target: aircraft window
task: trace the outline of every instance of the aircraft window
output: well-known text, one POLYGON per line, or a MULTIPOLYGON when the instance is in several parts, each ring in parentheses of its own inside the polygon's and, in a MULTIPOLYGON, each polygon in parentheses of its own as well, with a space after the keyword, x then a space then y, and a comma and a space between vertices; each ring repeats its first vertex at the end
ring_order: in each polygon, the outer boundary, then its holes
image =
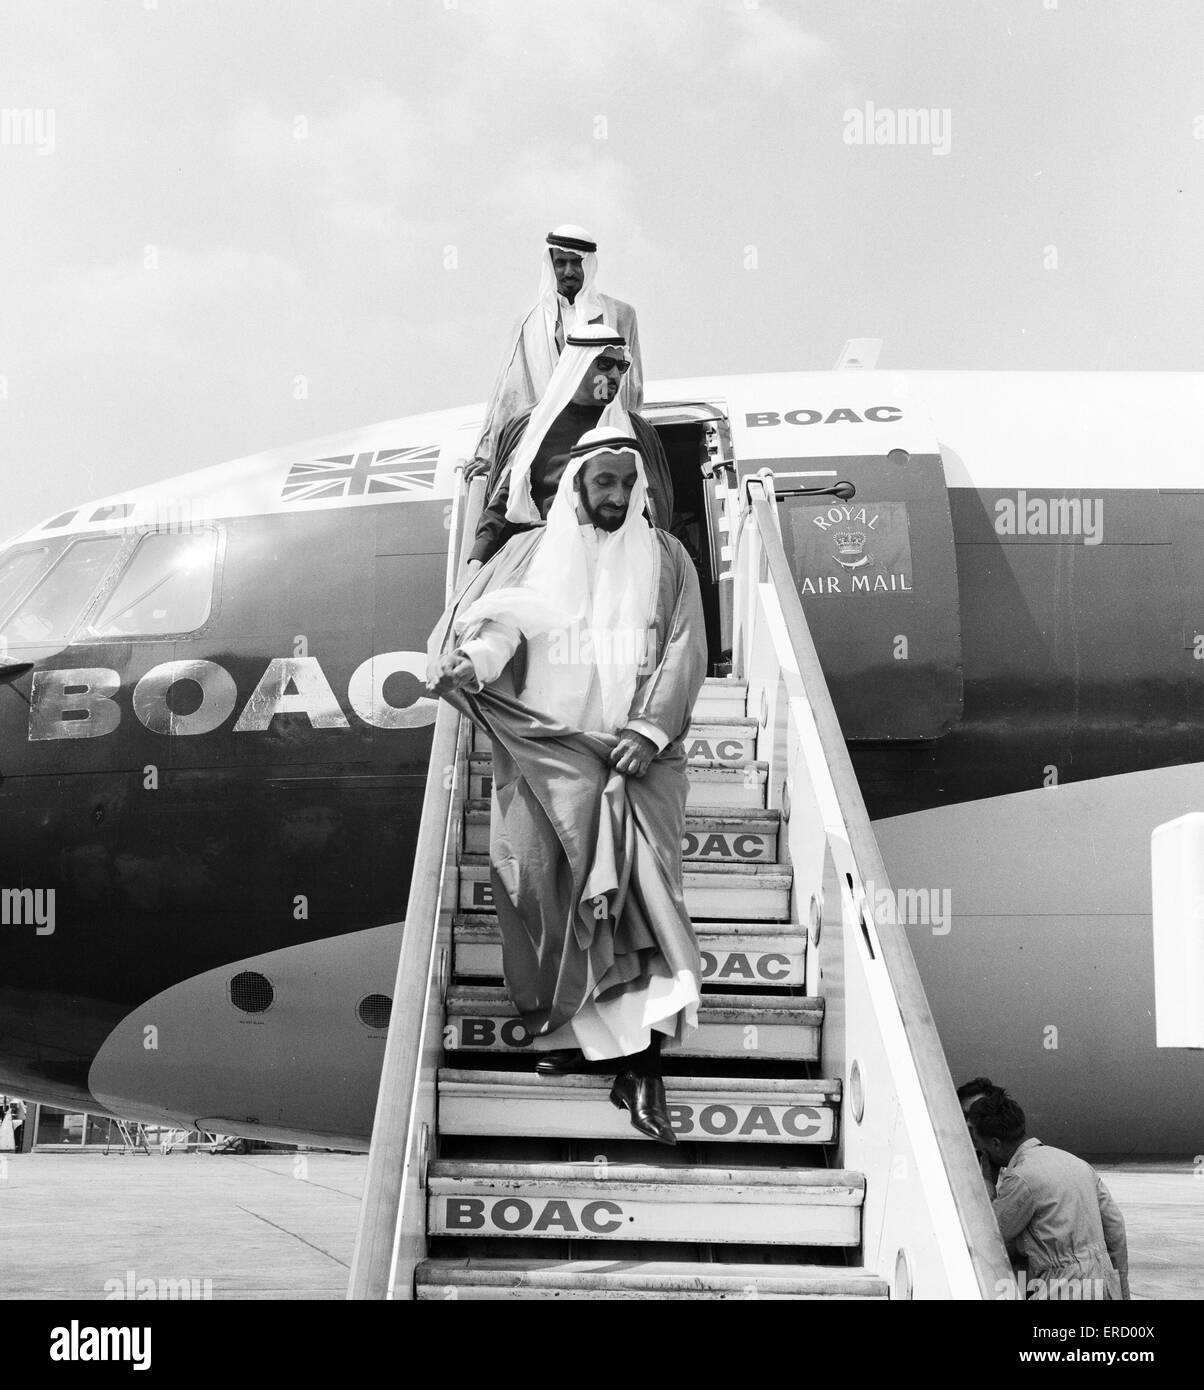
POLYGON ((4 614, 15 600, 27 590, 34 578, 46 564, 50 553, 48 547, 40 547, 12 553, 0 560, 0 617, 4 614))
POLYGON ((129 636, 152 636, 193 631, 203 625, 211 611, 217 544, 217 531, 205 529, 191 531, 150 533, 142 541, 98 615, 90 625, 90 631, 100 637, 129 636))
POLYGON ((66 550, 33 591, 29 594, 5 623, 0 635, 13 644, 61 642, 69 638, 82 613, 103 580, 116 554, 126 542, 122 536, 101 536, 78 540, 66 550))

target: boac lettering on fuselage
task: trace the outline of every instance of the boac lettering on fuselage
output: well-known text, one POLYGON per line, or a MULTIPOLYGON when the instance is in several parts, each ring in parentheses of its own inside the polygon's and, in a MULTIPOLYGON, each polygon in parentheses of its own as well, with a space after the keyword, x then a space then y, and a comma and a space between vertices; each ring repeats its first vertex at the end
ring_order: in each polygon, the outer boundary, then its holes
POLYGON ((901 420, 903 415, 901 408, 891 405, 866 407, 861 413, 849 407, 839 407, 827 412, 809 408, 797 408, 781 413, 776 411, 750 412, 745 414, 745 425, 750 428, 782 425, 803 425, 849 423, 892 423, 901 420))
MULTIPOLYGON (((277 715, 305 715, 313 729, 351 729, 351 723, 316 657, 273 658, 244 702, 233 677, 220 663, 200 659, 164 662, 148 670, 134 685, 130 701, 135 716, 150 732, 171 736, 195 736, 217 730, 238 710, 232 729, 234 733, 266 732, 277 715), (183 714, 173 708, 168 695, 178 684, 192 687, 194 708, 183 714)), ((30 741, 102 737, 115 731, 122 723, 121 675, 108 667, 35 670, 32 681, 28 736, 30 741)), ((364 723, 380 729, 410 730, 434 723, 438 701, 420 694, 407 703, 393 704, 385 696, 386 683, 394 676, 408 675, 420 681, 426 676, 426 653, 413 651, 379 653, 358 665, 348 681, 345 701, 352 714, 364 723)))

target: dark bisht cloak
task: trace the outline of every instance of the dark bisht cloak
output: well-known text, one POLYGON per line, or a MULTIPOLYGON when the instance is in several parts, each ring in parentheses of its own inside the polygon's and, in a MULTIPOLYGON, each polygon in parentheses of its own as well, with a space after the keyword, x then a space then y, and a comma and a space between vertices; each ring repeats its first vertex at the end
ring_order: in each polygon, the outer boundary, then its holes
MULTIPOLYGON (((486 486, 486 504, 482 512, 472 550, 472 558, 488 560, 512 537, 523 529, 520 523, 510 522, 506 517, 509 494, 509 478, 511 461, 525 433, 532 411, 527 410, 509 422, 501 432, 495 461, 488 472, 486 486)), ((639 442, 648 484, 648 515, 653 525, 664 530, 670 530, 674 511, 674 492, 670 467, 656 430, 640 415, 632 410, 628 414, 632 435, 639 442)))

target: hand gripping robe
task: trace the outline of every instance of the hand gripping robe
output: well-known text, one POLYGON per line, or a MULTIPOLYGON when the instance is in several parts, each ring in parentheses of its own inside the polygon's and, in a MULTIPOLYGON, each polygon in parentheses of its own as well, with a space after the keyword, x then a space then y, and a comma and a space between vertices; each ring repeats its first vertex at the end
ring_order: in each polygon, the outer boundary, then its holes
POLYGON ((537 300, 512 331, 510 342, 487 404, 485 421, 474 455, 490 467, 495 461, 499 435, 510 420, 534 406, 546 389, 568 335, 587 325, 602 322, 612 325, 627 340, 633 363, 623 382, 619 398, 626 409, 638 410, 643 402, 643 381, 636 312, 630 304, 596 291, 597 245, 582 228, 566 224, 549 233, 542 251, 540 280, 537 300), (558 291, 550 257, 556 248, 582 257, 583 284, 570 305, 558 291))
MULTIPOLYGON (((459 650, 470 657, 482 684, 447 696, 493 739, 492 884, 502 937, 505 983, 528 1031, 555 1046, 580 1046, 590 1060, 629 1055, 649 1045, 652 1029, 679 1042, 696 1026, 700 987, 700 953, 683 903, 681 854, 687 785, 683 738, 705 675, 706 649, 697 576, 681 544, 643 519, 645 478, 636 453, 638 478, 622 528, 612 534, 578 522, 573 481, 583 461, 580 449, 562 478, 546 527, 517 535, 461 588, 431 637, 432 659, 459 650), (634 728, 663 746, 642 778, 624 777, 607 761, 622 728, 634 728)), ((615 431, 598 430, 582 440, 612 436, 615 431)))

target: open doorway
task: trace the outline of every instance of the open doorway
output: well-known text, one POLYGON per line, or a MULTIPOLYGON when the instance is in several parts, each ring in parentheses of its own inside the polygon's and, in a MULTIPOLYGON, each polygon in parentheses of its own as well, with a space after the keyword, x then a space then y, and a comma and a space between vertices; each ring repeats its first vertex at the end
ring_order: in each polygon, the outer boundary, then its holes
POLYGON ((721 647, 718 577, 727 564, 714 551, 712 530, 708 520, 705 467, 710 461, 707 439, 707 420, 696 420, 659 424, 653 417, 652 422, 666 454, 674 490, 674 510, 671 532, 685 547, 695 565, 699 579, 705 617, 709 667, 712 671, 726 659, 721 647))

